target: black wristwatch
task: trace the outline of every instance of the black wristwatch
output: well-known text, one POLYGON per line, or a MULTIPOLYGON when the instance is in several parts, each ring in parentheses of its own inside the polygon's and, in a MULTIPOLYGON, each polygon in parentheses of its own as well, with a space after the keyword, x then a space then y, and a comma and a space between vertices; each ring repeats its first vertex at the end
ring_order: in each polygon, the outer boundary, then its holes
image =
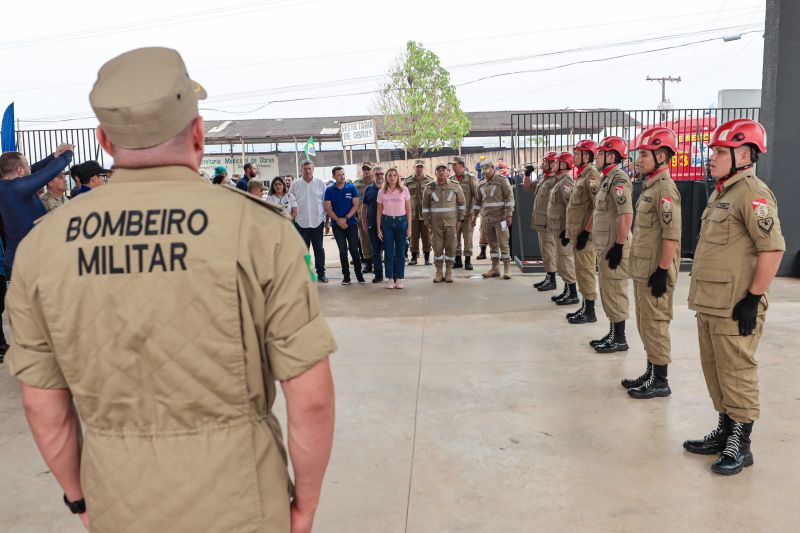
POLYGON ((63 499, 65 504, 70 510, 74 514, 80 514, 86 512, 86 508, 85 499, 81 498, 81 499, 74 502, 70 502, 64 494, 63 499))

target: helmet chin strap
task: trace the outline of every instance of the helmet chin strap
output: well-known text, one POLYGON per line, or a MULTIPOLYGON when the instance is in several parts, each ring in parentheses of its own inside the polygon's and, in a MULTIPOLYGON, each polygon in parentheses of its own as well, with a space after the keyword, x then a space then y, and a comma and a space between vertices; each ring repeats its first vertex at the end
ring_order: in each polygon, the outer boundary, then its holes
POLYGON ((736 174, 744 170, 752 167, 754 163, 747 164, 740 167, 737 167, 735 163, 735 151, 733 147, 728 147, 729 149, 731 160, 731 167, 727 175, 717 180, 717 191, 721 193, 723 184, 731 177, 736 174))

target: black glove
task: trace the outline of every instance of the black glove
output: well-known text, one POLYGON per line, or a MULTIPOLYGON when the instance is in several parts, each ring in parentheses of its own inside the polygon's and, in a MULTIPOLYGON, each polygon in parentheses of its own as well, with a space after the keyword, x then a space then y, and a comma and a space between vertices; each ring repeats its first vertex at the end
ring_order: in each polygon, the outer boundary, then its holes
POLYGON ((591 234, 587 230, 582 230, 577 237, 576 249, 583 250, 586 246, 588 239, 591 234))
POLYGON ((560 239, 561 245, 565 247, 569 244, 570 240, 566 237, 566 233, 564 229, 560 234, 560 239))
POLYGON ((526 165, 525 167, 525 171, 524 173, 525 177, 529 177, 534 173, 535 169, 533 165, 526 165))
POLYGON ((615 243, 608 251, 605 257, 608 261, 608 265, 613 271, 617 268, 621 262, 623 254, 623 248, 624 244, 615 243))
POLYGON ((748 291, 746 295, 734 306, 732 318, 738 322, 740 336, 749 336, 755 328, 758 314, 758 306, 762 296, 753 294, 748 291))
POLYGON ((657 267, 654 273, 649 278, 648 283, 648 287, 651 287, 652 295, 657 298, 663 296, 667 290, 667 280, 668 270, 657 267))

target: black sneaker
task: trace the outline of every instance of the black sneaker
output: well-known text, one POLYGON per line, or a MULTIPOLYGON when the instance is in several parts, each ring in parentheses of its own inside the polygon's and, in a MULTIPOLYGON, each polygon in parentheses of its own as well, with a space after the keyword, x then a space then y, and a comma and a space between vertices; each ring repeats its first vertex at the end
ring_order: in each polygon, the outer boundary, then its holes
POLYGON ((341 281, 342 285, 350 285, 351 283, 351 279, 350 277, 346 277, 341 281))
POLYGON ((372 281, 373 284, 380 283, 384 281, 384 277, 382 276, 375 276, 372 281))
POLYGON ((362 276, 364 275, 357 274, 356 277, 359 284, 365 284, 366 282, 364 277, 362 276))

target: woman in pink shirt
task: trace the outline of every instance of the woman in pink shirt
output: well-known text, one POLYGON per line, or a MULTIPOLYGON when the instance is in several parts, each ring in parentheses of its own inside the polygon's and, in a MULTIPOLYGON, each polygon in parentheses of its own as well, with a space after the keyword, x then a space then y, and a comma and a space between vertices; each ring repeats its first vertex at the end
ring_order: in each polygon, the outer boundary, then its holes
POLYGON ((379 238, 383 241, 386 283, 388 289, 403 289, 405 259, 405 252, 411 232, 411 222, 410 195, 407 189, 400 182, 399 172, 395 166, 386 171, 385 179, 383 188, 379 191, 377 199, 377 230, 379 238))

